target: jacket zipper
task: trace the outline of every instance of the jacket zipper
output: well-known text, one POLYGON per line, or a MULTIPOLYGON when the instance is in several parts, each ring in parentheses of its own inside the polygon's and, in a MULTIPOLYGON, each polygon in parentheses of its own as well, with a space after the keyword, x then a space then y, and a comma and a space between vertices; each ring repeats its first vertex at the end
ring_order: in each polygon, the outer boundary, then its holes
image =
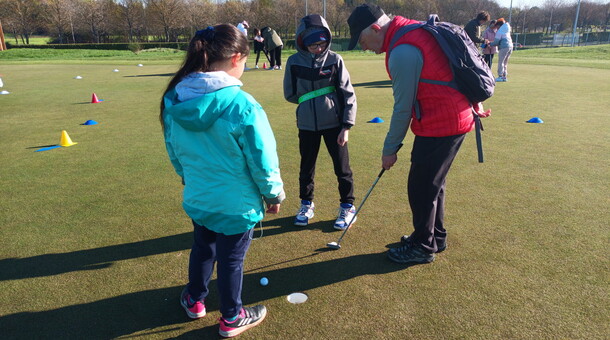
MULTIPOLYGON (((314 131, 318 132, 317 114, 315 102, 316 98, 313 98, 311 101, 311 105, 313 106, 314 120, 314 131)), ((315 63, 315 56, 312 60, 312 64, 311 68, 314 69, 315 63)), ((312 87, 312 91, 316 89, 313 88, 315 83, 313 79, 311 82, 312 87)))

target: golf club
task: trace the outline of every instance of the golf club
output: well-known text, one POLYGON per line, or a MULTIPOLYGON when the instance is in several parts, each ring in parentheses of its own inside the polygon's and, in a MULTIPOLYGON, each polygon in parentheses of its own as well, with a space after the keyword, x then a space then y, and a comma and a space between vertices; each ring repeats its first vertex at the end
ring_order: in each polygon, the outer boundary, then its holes
MULTIPOLYGON (((385 171, 386 170, 382 168, 376 179, 370 188, 357 209, 346 228, 343 232, 339 239, 335 242, 331 242, 327 243, 327 247, 334 250, 337 250, 341 248, 340 244, 343 238, 347 232, 350 228, 352 223, 360 211, 366 201, 378 182, 385 171)), ((396 152, 397 153, 404 144, 400 144, 396 152)))

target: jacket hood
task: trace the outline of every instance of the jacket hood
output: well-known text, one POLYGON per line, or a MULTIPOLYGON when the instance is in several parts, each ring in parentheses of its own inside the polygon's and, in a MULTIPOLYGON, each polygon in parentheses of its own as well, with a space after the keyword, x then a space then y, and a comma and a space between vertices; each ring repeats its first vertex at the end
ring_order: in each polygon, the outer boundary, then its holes
POLYGON ((169 115, 180 125, 189 130, 201 131, 210 127, 222 114, 231 103, 239 91, 239 89, 243 84, 237 79, 229 75, 223 71, 217 72, 194 72, 184 77, 176 86, 173 90, 167 93, 164 99, 165 103, 165 114, 169 115))
POLYGON ((306 55, 310 57, 311 54, 303 44, 304 34, 311 29, 319 28, 324 29, 328 38, 328 43, 326 49, 317 58, 323 57, 327 54, 330 49, 331 44, 332 40, 332 35, 329 28, 328 24, 324 18, 317 14, 313 14, 302 18, 296 32, 296 48, 298 52, 306 55))

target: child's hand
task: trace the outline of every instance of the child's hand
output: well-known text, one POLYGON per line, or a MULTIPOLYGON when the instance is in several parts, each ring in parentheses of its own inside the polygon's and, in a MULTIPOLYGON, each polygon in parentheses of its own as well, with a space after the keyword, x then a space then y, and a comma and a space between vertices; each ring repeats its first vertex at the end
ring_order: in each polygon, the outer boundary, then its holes
POLYGON ((343 145, 347 144, 349 137, 349 129, 343 128, 339 134, 337 141, 337 143, 341 146, 345 146, 343 145))
POLYGON ((266 213, 275 214, 277 214, 280 210, 280 204, 267 204, 267 208, 266 213))

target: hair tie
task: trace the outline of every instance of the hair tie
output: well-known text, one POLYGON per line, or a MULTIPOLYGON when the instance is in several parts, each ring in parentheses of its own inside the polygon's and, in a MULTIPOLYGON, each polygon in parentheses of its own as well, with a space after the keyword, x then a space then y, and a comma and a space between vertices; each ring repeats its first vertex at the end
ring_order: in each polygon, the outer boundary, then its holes
POLYGON ((198 30, 195 35, 195 36, 199 36, 208 42, 212 41, 214 39, 215 35, 215 28, 212 26, 208 26, 207 28, 202 30, 198 30))

